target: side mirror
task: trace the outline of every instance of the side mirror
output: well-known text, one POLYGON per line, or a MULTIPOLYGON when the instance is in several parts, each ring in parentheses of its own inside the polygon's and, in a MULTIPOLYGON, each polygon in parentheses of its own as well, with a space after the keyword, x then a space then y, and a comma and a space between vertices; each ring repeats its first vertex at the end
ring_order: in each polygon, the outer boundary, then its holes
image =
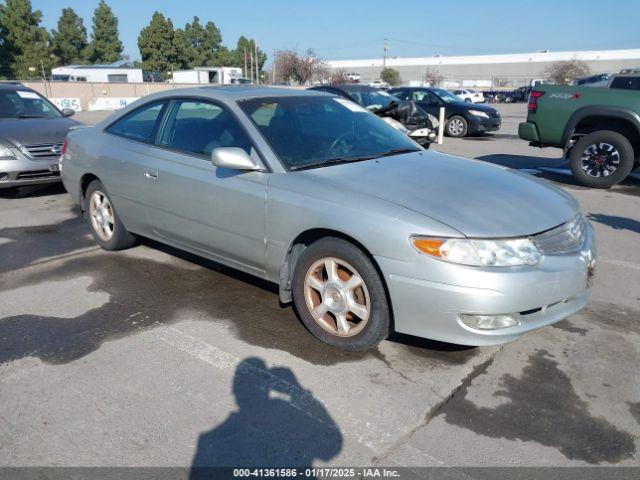
POLYGON ((237 147, 220 147, 213 149, 211 156, 211 160, 214 166, 222 168, 249 171, 261 170, 262 166, 249 155, 244 149, 237 147))
POLYGON ((63 116, 66 117, 70 117, 74 115, 75 114, 75 110, 70 108, 64 108, 62 111, 63 116))

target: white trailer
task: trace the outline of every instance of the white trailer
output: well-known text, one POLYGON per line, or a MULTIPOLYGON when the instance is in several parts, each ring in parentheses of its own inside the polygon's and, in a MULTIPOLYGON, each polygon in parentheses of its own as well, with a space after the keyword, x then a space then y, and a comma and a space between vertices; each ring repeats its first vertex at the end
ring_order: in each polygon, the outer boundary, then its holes
POLYGON ((192 70, 182 70, 173 72, 172 83, 192 83, 218 85, 248 84, 252 82, 243 76, 242 69, 237 67, 197 67, 192 70))
POLYGON ((143 83, 143 77, 142 69, 137 68, 121 67, 110 65, 73 65, 69 66, 52 68, 52 81, 75 82, 124 83, 143 83))
POLYGON ((192 70, 179 70, 173 72, 172 79, 172 83, 184 83, 205 84, 209 84, 209 76, 206 71, 192 70))

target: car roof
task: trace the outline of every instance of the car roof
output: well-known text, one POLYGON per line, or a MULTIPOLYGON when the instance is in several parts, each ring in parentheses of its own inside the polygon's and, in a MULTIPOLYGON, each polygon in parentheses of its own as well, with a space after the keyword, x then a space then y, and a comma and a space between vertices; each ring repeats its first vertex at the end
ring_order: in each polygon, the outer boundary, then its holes
POLYGON ((336 89, 341 90, 348 93, 352 92, 375 91, 380 91, 380 89, 366 85, 358 84, 338 84, 336 85, 331 85, 315 87, 311 87, 310 91, 311 90, 323 88, 332 88, 336 89))
POLYGON ((284 96, 310 96, 323 94, 320 92, 316 92, 298 88, 268 87, 269 86, 234 86, 209 86, 193 88, 177 89, 165 91, 163 97, 171 97, 178 96, 182 94, 210 96, 210 97, 234 101, 246 99, 261 98, 284 96))
POLYGON ((11 91, 18 91, 16 90, 25 91, 33 91, 33 90, 17 82, 0 82, 0 90, 11 91))

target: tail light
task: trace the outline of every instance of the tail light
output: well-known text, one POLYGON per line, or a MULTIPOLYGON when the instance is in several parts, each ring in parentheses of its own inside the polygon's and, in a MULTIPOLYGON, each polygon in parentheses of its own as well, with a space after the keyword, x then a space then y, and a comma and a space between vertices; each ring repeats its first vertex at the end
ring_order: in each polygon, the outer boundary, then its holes
POLYGON ((68 143, 67 145, 67 140, 65 139, 64 143, 63 143, 60 155, 65 155, 65 154, 67 151, 68 143))
POLYGON ((529 96, 528 105, 528 112, 531 113, 535 113, 537 112, 538 104, 538 99, 544 95, 544 92, 540 91, 538 91, 532 90, 529 96))

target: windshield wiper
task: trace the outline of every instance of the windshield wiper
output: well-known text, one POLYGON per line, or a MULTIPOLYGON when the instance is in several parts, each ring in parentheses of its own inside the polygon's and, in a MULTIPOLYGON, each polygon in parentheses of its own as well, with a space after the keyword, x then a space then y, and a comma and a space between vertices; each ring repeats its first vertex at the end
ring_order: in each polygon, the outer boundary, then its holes
POLYGON ((390 156, 407 153, 419 152, 420 150, 416 148, 410 148, 406 147, 408 148, 400 148, 392 149, 382 153, 378 154, 377 157, 383 157, 390 156))
POLYGON ((393 149, 380 153, 360 156, 346 157, 333 157, 321 162, 311 164, 291 166, 289 169, 292 171, 299 170, 310 169, 330 165, 345 163, 349 163, 368 160, 406 153, 420 152, 420 149, 406 147, 404 148, 399 148, 393 149))
POLYGON ((26 115, 18 115, 15 117, 21 119, 40 118, 46 118, 45 116, 41 115, 28 115, 24 114, 26 115))
POLYGON ((376 155, 359 156, 347 157, 333 157, 328 159, 321 162, 303 165, 290 166, 290 170, 299 170, 315 168, 323 166, 338 164, 343 163, 349 163, 367 160, 373 159, 378 157, 377 153, 376 155))

